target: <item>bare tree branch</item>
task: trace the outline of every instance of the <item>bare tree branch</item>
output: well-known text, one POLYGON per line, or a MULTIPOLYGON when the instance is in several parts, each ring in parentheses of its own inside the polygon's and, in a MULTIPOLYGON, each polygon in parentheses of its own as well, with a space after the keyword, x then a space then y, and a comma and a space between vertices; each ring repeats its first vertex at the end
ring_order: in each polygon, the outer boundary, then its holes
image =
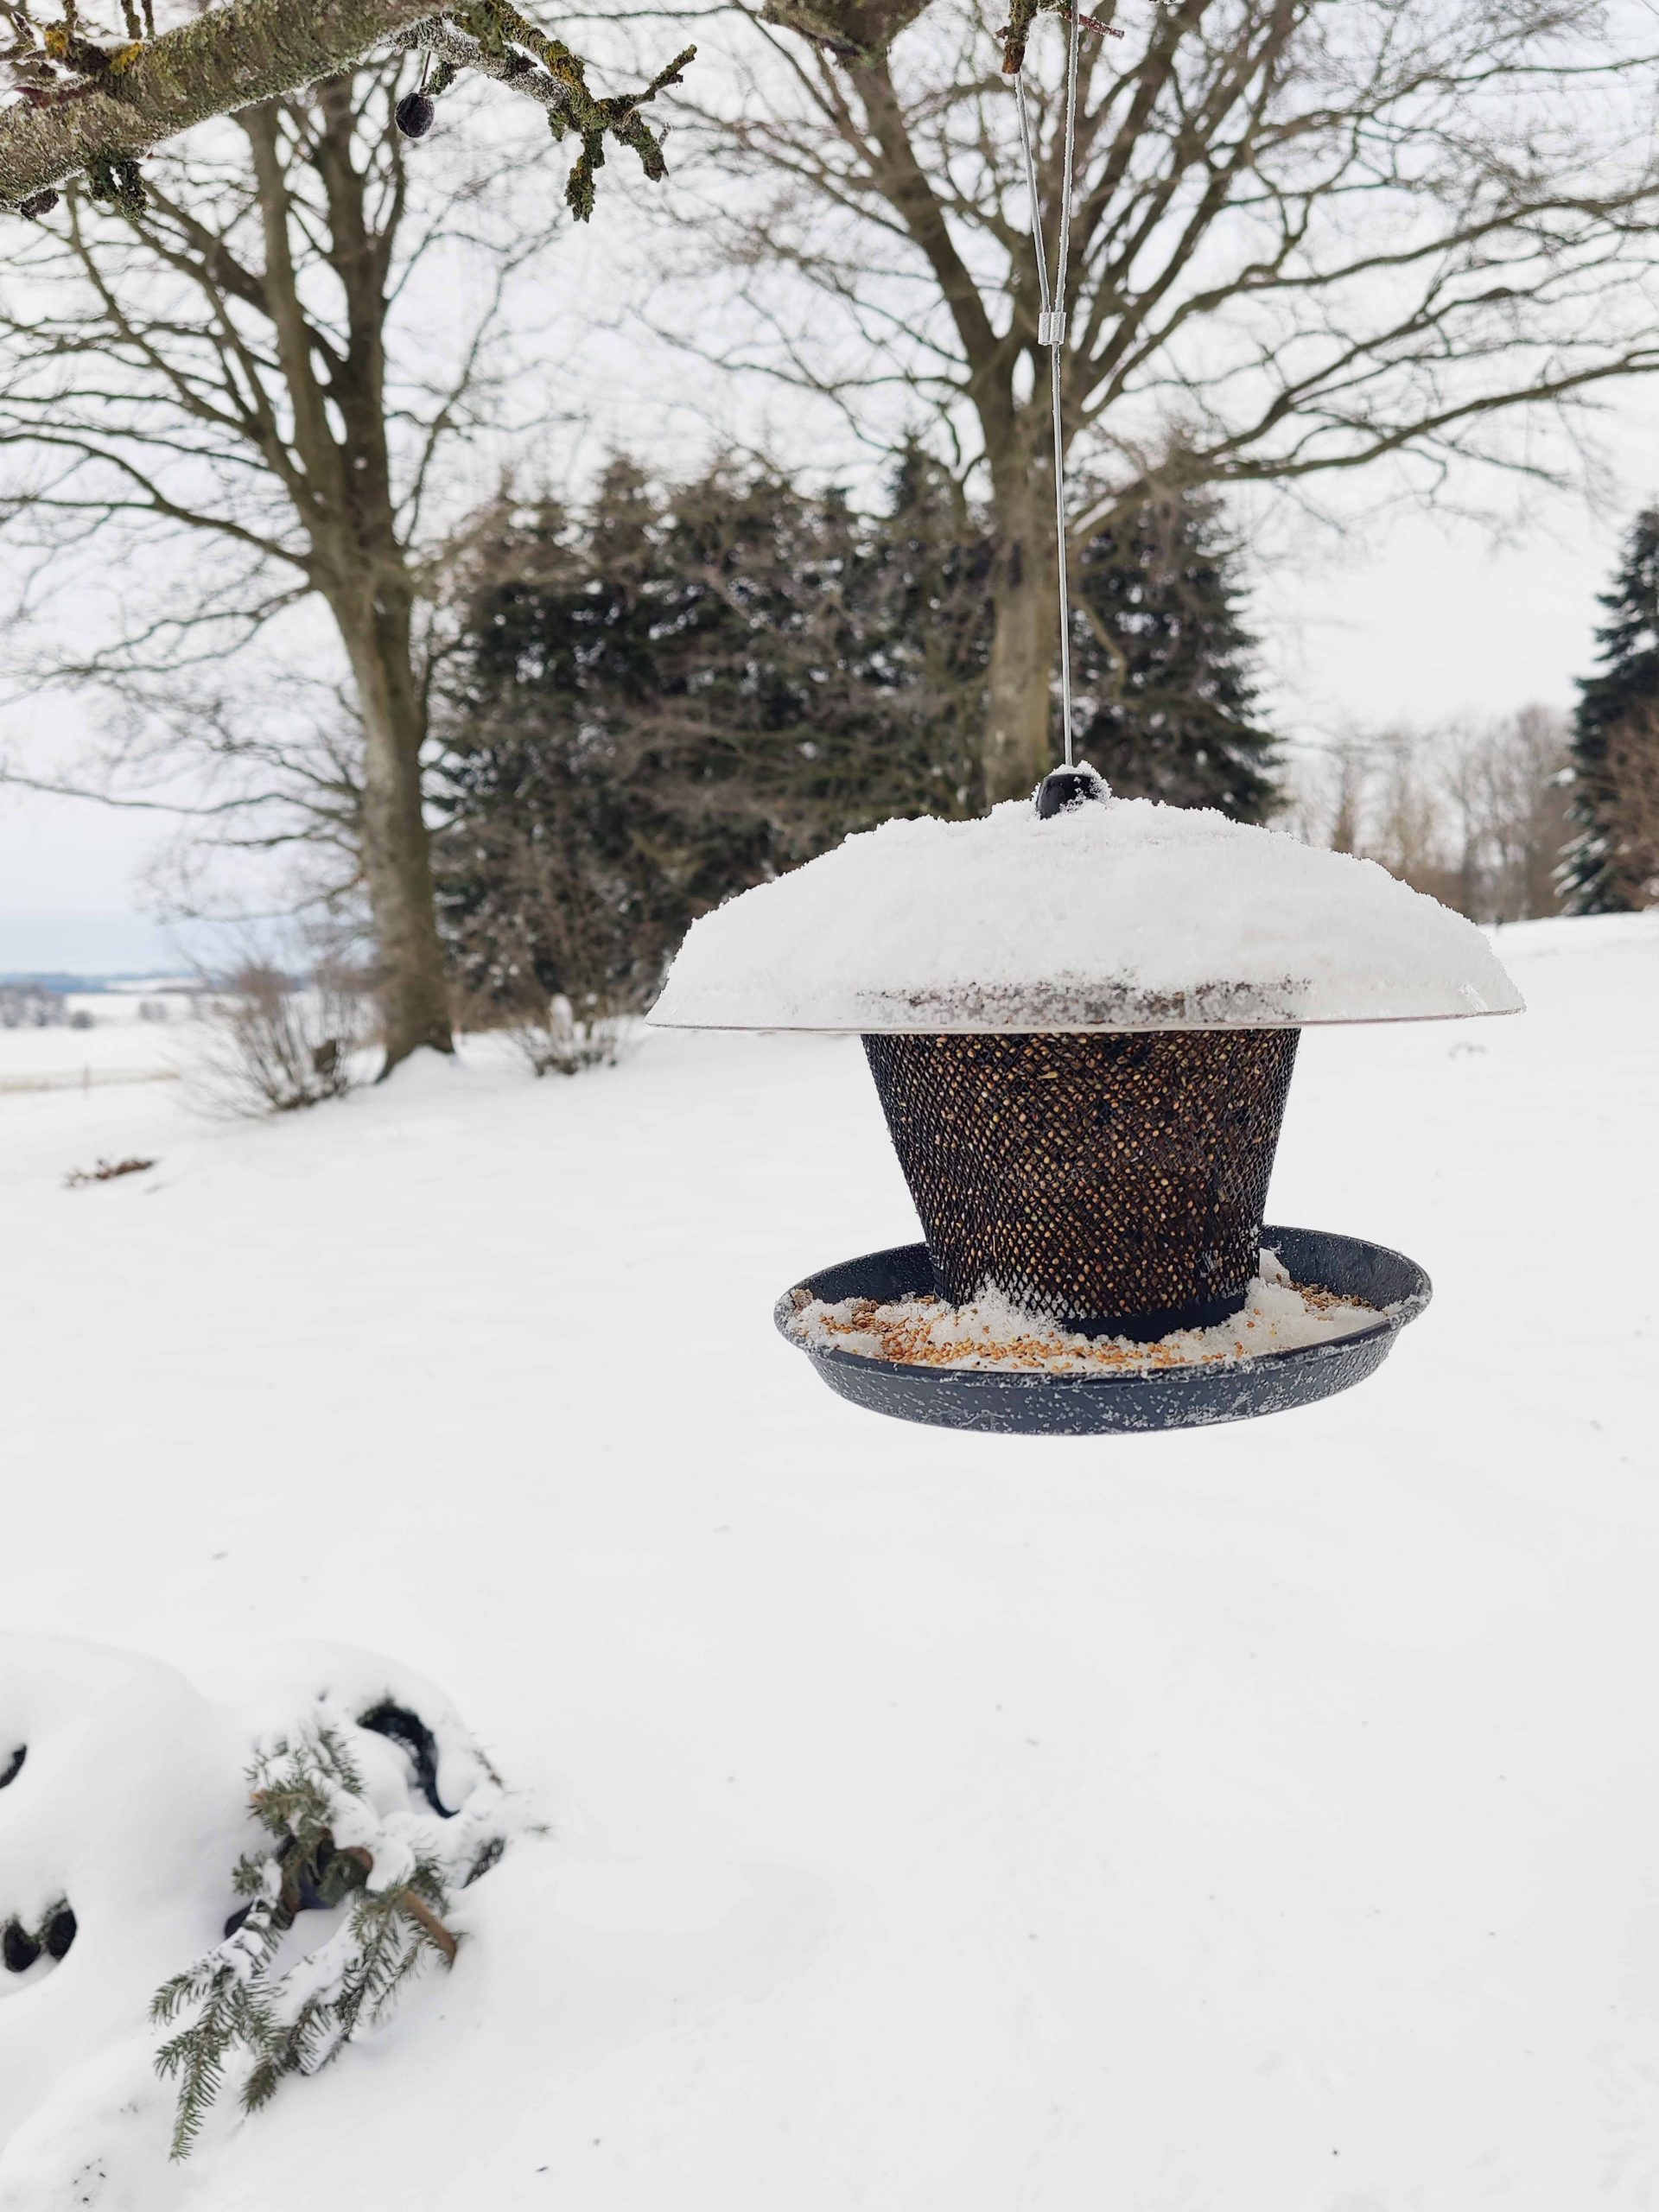
POLYGON ((4 644, 16 690, 57 684, 88 693, 107 725, 98 773, 26 754, 0 777, 173 814, 244 851, 296 844, 350 855, 323 887, 361 878, 374 916, 394 1055, 448 1033, 420 802, 431 570, 455 505, 450 456, 479 425, 505 421, 503 321, 516 284, 559 232, 560 164, 532 116, 481 145, 458 130, 412 162, 392 119, 401 54, 286 100, 249 107, 185 153, 158 156, 145 207, 122 218, 70 188, 61 219, 29 233, 0 285, 0 519, 22 588, 4 644), (431 299, 455 299, 454 256, 486 271, 432 327, 431 299), (264 635, 258 675, 216 670, 264 635), (203 794, 187 813, 172 804, 183 770, 203 794), (283 639, 290 667, 270 664, 283 639))
MULTIPOLYGON (((1572 461, 1571 423, 1599 389, 1659 367, 1659 156, 1650 131, 1659 63, 1598 0, 1181 0, 1142 16, 1122 45, 1083 41, 1061 407, 1065 436, 1091 486, 1068 518, 1074 541, 1115 524, 1169 485, 1297 484, 1401 461, 1427 486, 1464 461, 1550 481, 1572 461)), ((861 436, 899 448, 921 422, 990 494, 997 522, 997 647, 987 742, 993 791, 1027 790, 1052 759, 1049 702, 1054 620, 1046 353, 1037 345, 1038 289, 1013 99, 998 73, 993 23, 967 0, 934 0, 890 55, 802 55, 752 29, 728 96, 711 74, 680 107, 694 143, 681 195, 661 215, 680 227, 655 326, 701 347, 710 290, 721 302, 728 357, 859 417, 861 436), (680 315, 675 286, 690 274, 702 313, 680 315), (722 187, 688 207, 700 173, 722 187)), ((1043 214, 1055 244, 1064 143, 1056 79, 1062 35, 1040 18, 1027 63, 1043 214)))
POLYGON ((351 66, 394 35, 436 13, 429 0, 314 0, 302 7, 289 0, 234 0, 234 4, 207 10, 196 19, 162 34, 106 79, 74 98, 49 99, 0 110, 0 208, 13 208, 84 172, 96 155, 137 156, 212 118, 301 88, 351 66))
MULTIPOLYGON (((611 128, 647 156, 655 145, 637 120, 638 95, 596 105, 586 92, 580 73, 565 73, 556 54, 532 65, 514 39, 536 44, 540 35, 522 17, 512 29, 507 7, 439 7, 431 0, 230 0, 158 36, 107 50, 82 36, 41 50, 40 67, 28 73, 18 104, 0 109, 0 210, 24 208, 100 164, 134 161, 201 124, 303 89, 391 47, 418 47, 453 67, 477 71, 557 115, 569 112, 584 134, 611 128)), ((773 17, 827 51, 846 58, 872 60, 919 14, 928 0, 779 0, 773 17)))

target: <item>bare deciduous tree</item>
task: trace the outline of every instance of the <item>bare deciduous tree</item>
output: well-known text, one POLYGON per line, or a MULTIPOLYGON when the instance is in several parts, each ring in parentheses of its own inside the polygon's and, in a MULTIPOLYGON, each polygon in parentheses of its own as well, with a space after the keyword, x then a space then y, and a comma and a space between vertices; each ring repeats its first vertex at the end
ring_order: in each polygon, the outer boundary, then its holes
POLYGON ((1568 797, 1569 735, 1566 718, 1556 710, 1535 705, 1523 709, 1485 734, 1475 749, 1479 769, 1476 796, 1475 834, 1484 847, 1489 886, 1484 918, 1501 922, 1545 917, 1560 910, 1555 878, 1563 849, 1570 834, 1568 797))
POLYGON ((1569 830, 1567 785, 1569 753, 1567 720, 1558 710, 1535 705, 1484 726, 1347 734, 1301 772, 1298 811, 1300 830, 1312 840, 1375 860, 1406 881, 1484 923, 1504 923, 1549 915, 1560 910, 1554 875, 1569 830))
MULTIPOLYGON (((1185 0, 1129 23, 1124 40, 1084 39, 1061 411, 1098 493, 1075 502, 1069 528, 1078 543, 1165 481, 1295 484, 1409 455, 1429 483, 1464 456, 1546 473, 1546 458, 1504 438, 1503 419, 1522 406, 1565 408, 1610 378, 1659 366, 1648 282, 1659 247, 1659 162, 1646 132, 1656 61, 1596 0, 1185 0)), ((862 435, 912 428, 924 409, 961 473, 982 472, 997 515, 996 644, 985 754, 994 796, 1027 789, 1052 761, 1048 728, 1054 634, 1047 375, 1037 340, 1039 292, 1013 102, 988 19, 965 0, 936 0, 887 54, 841 57, 778 37, 726 104, 697 87, 704 162, 718 178, 741 177, 744 198, 695 210, 710 249, 694 276, 751 310, 747 365, 843 406, 862 435)), ((1053 239, 1063 156, 1055 32, 1032 43, 1050 90, 1036 99, 1039 194, 1053 239)), ((670 336, 702 327, 701 315, 662 319, 670 336)))
POLYGON ((449 1049, 449 1027, 422 801, 427 671, 422 610, 447 449, 455 438, 500 422, 501 387, 490 372, 501 308, 514 276, 542 247, 553 214, 519 144, 468 156, 457 132, 445 167, 423 178, 390 118, 396 67, 382 67, 246 111, 188 157, 154 164, 144 211, 118 217, 71 190, 60 221, 0 279, 0 452, 7 472, 0 516, 51 619, 30 681, 51 676, 125 699, 133 716, 113 795, 139 800, 185 758, 214 774, 196 817, 255 844, 299 835, 328 851, 336 881, 361 880, 377 943, 389 1068, 420 1045, 449 1049), (346 676, 308 734, 276 686, 224 692, 214 665, 265 632, 305 677, 330 669, 328 641, 296 603, 325 608, 346 676))

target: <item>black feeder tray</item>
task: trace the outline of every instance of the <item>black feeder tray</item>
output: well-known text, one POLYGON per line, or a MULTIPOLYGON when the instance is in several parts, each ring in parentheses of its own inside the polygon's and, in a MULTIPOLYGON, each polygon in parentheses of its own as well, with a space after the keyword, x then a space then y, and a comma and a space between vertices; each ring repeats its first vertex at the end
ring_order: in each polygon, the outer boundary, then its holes
POLYGON ((1428 1276, 1416 1263, 1397 1252, 1358 1239, 1291 1227, 1267 1226, 1261 1233, 1298 1284, 1363 1300, 1379 1309, 1376 1320, 1340 1338, 1222 1363, 1096 1373, 1053 1373, 900 1363, 802 1342, 791 1325, 799 1308, 814 1299, 834 1304, 853 1297, 882 1302, 932 1293, 936 1277, 926 1245, 918 1243, 866 1255, 821 1270, 791 1288, 778 1301, 773 1319, 788 1342, 806 1354, 828 1387, 864 1409, 931 1426, 1007 1434, 1131 1433, 1230 1423, 1315 1402, 1364 1381, 1386 1358, 1399 1332, 1425 1309, 1432 1294, 1428 1276))
MULTIPOLYGON (((932 1426, 1007 1433, 1121 1433, 1227 1423, 1318 1402, 1369 1376, 1431 1296, 1427 1275, 1402 1255, 1349 1236, 1263 1224, 1268 1185, 1303 1019, 1417 1018, 1518 1009, 1519 998, 1472 926, 1441 914, 1455 941, 1434 957, 1469 963, 1472 982, 1435 979, 1395 1014, 1379 1014, 1362 989, 1308 1000, 1289 980, 1275 992, 1226 980, 1225 915, 1213 983, 1158 995, 1113 983, 1106 954, 1092 950, 1093 979, 1033 974, 994 993, 888 982, 876 999, 837 1000, 833 974, 817 986, 818 1001, 841 1013, 823 1027, 857 1029, 925 1241, 845 1261, 791 1287, 775 1309, 779 1327, 838 1395, 868 1409, 932 1426), (1245 1307, 1264 1245, 1275 1249, 1293 1282, 1376 1308, 1344 1335, 1313 1344, 1213 1361, 1078 1372, 902 1363, 801 1339, 792 1324, 810 1300, 890 1301, 925 1294, 961 1307, 988 1285, 1072 1333, 1151 1344, 1173 1333, 1215 1326, 1245 1307)), ((696 1026, 771 1026, 719 989, 719 914, 697 924, 653 1018, 696 1026)), ((1087 829, 1109 794, 1092 769, 1057 771, 1036 794, 1037 836, 1110 861, 1112 843, 1087 829)), ((1189 913, 1215 833, 1182 858, 1169 829, 1189 913)), ((1287 847, 1296 870, 1331 868, 1333 910, 1356 895, 1338 855, 1307 861, 1287 847)), ((789 901, 790 878, 744 896, 789 901)), ((858 926, 879 932, 882 918, 867 899, 858 926)), ((925 901, 929 886, 912 874, 903 895, 925 901)), ((1032 878, 1033 909, 1042 918, 1041 878, 1032 878)), ((809 968, 817 938, 798 940, 809 968)), ((798 874, 835 867, 832 853, 798 874)), ((1260 849, 1282 874, 1276 846, 1260 849)))

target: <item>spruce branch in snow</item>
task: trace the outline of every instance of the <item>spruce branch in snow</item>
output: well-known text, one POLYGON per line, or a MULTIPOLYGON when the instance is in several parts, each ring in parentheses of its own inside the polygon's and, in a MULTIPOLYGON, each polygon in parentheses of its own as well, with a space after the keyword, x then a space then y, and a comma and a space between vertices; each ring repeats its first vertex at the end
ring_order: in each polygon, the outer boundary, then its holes
POLYGON ((268 2102, 287 2075, 316 2073, 363 2025, 381 2018, 432 1953, 453 1964, 459 1942, 445 1921, 452 1890, 467 1886, 495 1863, 506 1844, 497 1792, 459 1815, 381 1815, 371 1801, 344 1742, 345 1716, 325 1716, 257 1756, 249 1770, 251 1808, 274 1840, 270 1851, 242 1859, 232 1877, 237 1893, 249 1900, 219 1944, 156 1993, 150 2017, 164 2027, 193 2015, 158 2050, 156 2070, 179 2085, 171 2156, 187 2158, 233 2065, 245 2064, 239 2101, 251 2113, 268 2102), (305 1908, 335 1908, 350 1901, 347 1919, 321 1945, 278 1973, 283 1942, 305 1908))

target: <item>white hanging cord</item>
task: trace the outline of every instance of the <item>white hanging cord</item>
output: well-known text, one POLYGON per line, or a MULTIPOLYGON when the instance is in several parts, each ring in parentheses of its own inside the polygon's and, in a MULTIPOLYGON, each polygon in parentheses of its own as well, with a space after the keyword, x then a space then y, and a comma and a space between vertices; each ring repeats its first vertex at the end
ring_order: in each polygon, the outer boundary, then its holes
POLYGON ((1066 768, 1074 765, 1069 618, 1066 510, 1062 409, 1062 361, 1066 328, 1065 288, 1071 229, 1077 63, 1080 20, 1077 0, 1068 9, 1069 29, 1065 64, 1064 156, 1055 287, 1051 293, 1038 188, 1038 176, 1023 72, 1015 76, 1014 83, 1039 293, 1039 343, 1050 348, 1059 617, 1064 758, 1066 768))

